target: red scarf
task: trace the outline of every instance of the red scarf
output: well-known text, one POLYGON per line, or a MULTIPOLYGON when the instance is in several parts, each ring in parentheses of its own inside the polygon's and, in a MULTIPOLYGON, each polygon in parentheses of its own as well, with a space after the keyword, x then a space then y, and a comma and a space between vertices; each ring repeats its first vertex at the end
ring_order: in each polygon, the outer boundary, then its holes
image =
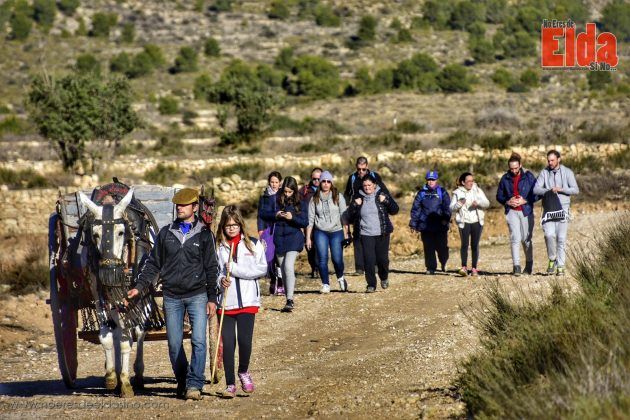
MULTIPOLYGON (((521 177, 521 172, 519 171, 518 175, 514 177, 513 178, 513 193, 514 197, 518 197, 520 196, 518 188, 518 185, 520 181, 521 177)), ((521 211, 523 210, 522 206, 518 206, 513 209, 517 211, 521 211)))
POLYGON ((237 236, 227 241, 229 247, 231 247, 232 251, 232 257, 235 261, 236 258, 238 245, 241 240, 241 237, 240 232, 237 236))

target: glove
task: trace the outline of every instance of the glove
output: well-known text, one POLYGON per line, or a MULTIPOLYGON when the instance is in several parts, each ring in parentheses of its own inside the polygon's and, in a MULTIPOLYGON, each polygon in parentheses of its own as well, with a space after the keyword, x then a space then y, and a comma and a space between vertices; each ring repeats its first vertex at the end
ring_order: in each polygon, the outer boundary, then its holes
POLYGON ((343 248, 345 248, 349 247, 352 243, 352 238, 350 237, 348 238, 343 240, 342 243, 343 248))

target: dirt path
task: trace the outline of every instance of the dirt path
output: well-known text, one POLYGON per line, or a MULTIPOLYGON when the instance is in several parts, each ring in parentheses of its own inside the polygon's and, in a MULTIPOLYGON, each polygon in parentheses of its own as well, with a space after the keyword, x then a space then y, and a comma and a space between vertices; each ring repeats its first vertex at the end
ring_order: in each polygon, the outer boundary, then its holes
MULTIPOLYGON (((334 292, 325 296, 318 294, 319 282, 300 276, 295 313, 279 313, 285 299, 278 297, 264 297, 264 308, 257 320, 251 368, 257 389, 253 395, 229 400, 218 399, 214 394, 225 385, 206 386, 204 401, 184 402, 174 398, 175 388, 165 342, 149 342, 145 348, 147 387, 132 400, 120 399, 102 389, 102 351, 99 346, 81 342, 79 346, 79 377, 77 390, 67 391, 60 380, 45 296, 32 295, 2 301, 0 311, 0 346, 4 347, 0 367, 0 416, 4 418, 43 416, 87 417, 92 416, 116 417, 141 413, 142 417, 202 416, 287 418, 336 417, 445 418, 464 414, 462 403, 458 401, 451 384, 457 373, 458 363, 478 346, 476 330, 460 309, 477 305, 487 283, 497 280, 511 290, 532 293, 546 288, 551 278, 538 275, 515 278, 507 274, 511 267, 508 244, 506 238, 500 243, 482 248, 480 266, 492 273, 475 279, 456 277, 454 273, 425 275, 423 262, 417 258, 391 261, 390 289, 372 294, 364 294, 364 277, 349 277, 351 293, 334 292), (28 338, 17 343, 11 340, 11 334, 28 338)), ((579 214, 571 225, 569 239, 571 244, 586 244, 593 231, 611 222, 614 212, 593 214, 579 214)), ((546 261, 541 230, 537 227, 535 233, 535 269, 540 273, 546 261)), ((454 268, 459 259, 458 251, 452 247, 450 264, 454 268)))

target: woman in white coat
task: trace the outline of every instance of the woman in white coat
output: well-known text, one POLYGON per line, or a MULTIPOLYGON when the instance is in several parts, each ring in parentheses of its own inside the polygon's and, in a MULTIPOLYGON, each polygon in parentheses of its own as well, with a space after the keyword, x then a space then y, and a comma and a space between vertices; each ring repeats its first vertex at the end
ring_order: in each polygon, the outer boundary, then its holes
POLYGON ((235 205, 228 205, 223 210, 217 231, 217 255, 219 267, 219 282, 220 292, 218 299, 221 303, 225 294, 225 304, 217 313, 224 311, 222 335, 223 345, 223 362, 227 387, 222 396, 232 398, 236 395, 235 374, 235 351, 238 337, 239 358, 238 375, 244 392, 249 393, 254 392, 254 384, 248 369, 252 348, 255 315, 259 310, 261 299, 259 279, 267 274, 267 262, 263 242, 247 235, 241 213, 235 205), (232 255, 230 259, 230 249, 232 249, 232 255), (230 274, 228 279, 228 269, 230 274))
POLYGON ((468 276, 468 268, 467 264, 469 243, 472 251, 472 258, 471 275, 476 276, 478 275, 477 265, 479 256, 479 244, 484 222, 484 209, 489 208, 489 201, 484 193, 474 181, 473 175, 468 172, 461 174, 458 180, 458 188, 453 191, 453 198, 450 205, 452 212, 456 214, 456 222, 458 226, 461 240, 461 246, 460 250, 461 256, 462 266, 458 273, 462 276, 468 276))

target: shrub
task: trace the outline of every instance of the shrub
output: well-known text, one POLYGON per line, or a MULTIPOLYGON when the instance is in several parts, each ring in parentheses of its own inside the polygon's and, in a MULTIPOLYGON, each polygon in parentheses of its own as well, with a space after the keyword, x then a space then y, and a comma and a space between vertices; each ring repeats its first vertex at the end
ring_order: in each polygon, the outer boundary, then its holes
POLYGON ((610 72, 606 71, 591 71, 587 73, 587 77, 589 89, 594 90, 600 90, 605 89, 608 85, 612 83, 612 77, 610 72))
POLYGON ((266 64, 259 64, 256 69, 256 75, 259 80, 263 83, 271 87, 280 88, 282 85, 285 75, 283 72, 276 70, 270 66, 266 64))
POLYGON ((197 52, 194 48, 190 47, 182 47, 180 50, 178 55, 175 60, 174 65, 169 71, 174 74, 185 72, 192 72, 196 71, 198 67, 197 60, 197 52))
POLYGON ((212 78, 207 74, 203 73, 195 79, 194 84, 193 91, 195 99, 208 99, 209 95, 212 90, 213 84, 212 78))
POLYGON ((110 59, 110 65, 109 67, 111 72, 114 72, 126 74, 129 70, 131 66, 131 59, 129 55, 125 52, 121 52, 110 59))
POLYGON ((315 22, 318 26, 329 27, 339 27, 341 24, 341 19, 339 15, 335 13, 331 6, 321 4, 323 5, 318 5, 315 9, 315 22))
POLYGON ((110 31, 116 24, 118 19, 117 15, 114 13, 106 13, 98 12, 93 15, 92 20, 92 28, 89 35, 95 37, 109 37, 110 31))
POLYGON ((524 85, 528 87, 538 87, 540 83, 540 76, 536 70, 530 68, 523 71, 520 76, 520 82, 524 85))
POLYGON ((132 22, 128 22, 123 25, 121 32, 121 39, 120 37, 121 42, 126 43, 131 43, 134 41, 136 33, 135 28, 135 24, 132 22))
POLYGON ((404 120, 399 122, 396 126, 396 131, 407 134, 411 134, 420 133, 425 131, 425 126, 421 124, 416 123, 415 121, 404 120))
POLYGON ((194 119, 198 117, 198 113, 194 111, 189 109, 186 109, 182 111, 182 123, 185 125, 190 126, 194 126, 194 119))
POLYGON ((617 38, 626 42, 630 41, 630 4, 629 4, 623 0, 614 0, 607 4, 602 10, 602 16, 601 20, 606 30, 611 32, 617 36, 617 38))
POLYGON ((285 1, 283 0, 274 0, 271 4, 268 13, 267 11, 267 16, 272 19, 284 20, 288 19, 290 15, 290 11, 285 1))
POLYGON ((215 0, 214 4, 209 7, 210 10, 216 12, 228 12, 232 11, 232 0, 215 0))
POLYGON ((220 55, 220 47, 218 42, 215 38, 211 37, 207 39, 206 40, 204 44, 204 54, 209 57, 219 57, 220 55))
POLYGON ((253 68, 240 60, 233 60, 223 71, 219 80, 209 93, 208 98, 209 102, 226 103, 232 103, 236 97, 236 89, 240 87, 247 87, 254 90, 260 89, 262 84, 256 75, 253 68))
POLYGON ((47 178, 31 169, 16 171, 5 168, 0 168, 0 184, 6 185, 12 189, 19 189, 44 188, 52 185, 47 178))
POLYGON ((471 24, 467 27, 467 31, 469 32, 471 37, 483 38, 484 37, 486 32, 486 28, 484 24, 482 22, 476 21, 471 24))
POLYGON ((419 53, 414 55, 411 59, 401 61, 393 72, 393 85, 395 88, 418 89, 423 92, 431 92, 437 90, 437 85, 435 80, 435 76, 437 72, 437 65, 431 56, 423 53, 419 53))
POLYGON ((27 121, 17 117, 16 115, 9 115, 4 118, 0 120, 0 136, 7 134, 23 135, 31 131, 27 121))
POLYGON ((474 37, 469 38, 469 48, 471 55, 476 62, 481 63, 490 63, 494 62, 495 58, 494 49, 492 42, 482 38, 474 37))
MULTIPOLYGON (((512 58, 518 58, 536 55, 536 41, 531 35, 524 31, 519 31, 511 35, 505 37, 500 42, 500 47, 505 57, 512 58)), ((499 30, 496 34, 502 34, 499 30)))
POLYGON ((80 0, 58 0, 57 2, 57 6, 61 12, 68 16, 72 16, 73 15, 80 4, 80 0))
POLYGON ((376 35, 377 21, 375 17, 371 15, 366 15, 361 18, 359 24, 359 28, 357 34, 359 41, 363 43, 368 43, 374 41, 376 35))
POLYGON ((10 286, 9 293, 16 295, 21 295, 35 292, 48 288, 50 278, 49 273, 47 249, 43 241, 31 244, 23 261, 8 267, 0 267, 0 284, 2 284, 10 286))
POLYGON ((423 4, 422 11, 424 21, 436 29, 445 29, 451 15, 452 3, 438 0, 428 0, 423 4))
POLYGON ((177 113, 179 109, 179 103, 176 97, 170 96, 160 97, 158 104, 158 110, 161 115, 172 115, 177 113))
POLYGON ((374 93, 379 93, 384 92, 393 88, 394 86, 394 70, 390 68, 385 68, 377 71, 373 78, 371 91, 374 93))
POLYGON ((154 61, 152 57, 145 51, 144 51, 137 54, 132 60, 129 68, 126 74, 129 78, 135 78, 144 76, 149 74, 153 71, 154 67, 154 61))
POLYGON ((622 126, 605 124, 603 123, 598 123, 593 125, 587 125, 581 136, 582 140, 589 143, 606 143, 625 142, 626 144, 630 134, 630 125, 622 126))
MULTIPOLYGON (((172 185, 178 182, 181 177, 181 171, 174 165, 166 165, 159 162, 154 169, 149 170, 144 172, 144 178, 148 183, 162 185, 172 185)), ((171 146, 175 150, 182 152, 177 146, 171 146)), ((163 142, 164 145, 169 142, 163 142)), ((181 140, 178 141, 181 145, 181 140)), ((162 137, 161 140, 166 138, 162 137)))
POLYGON ((40 25, 45 28, 49 29, 53 25, 57 11, 55 0, 33 0, 33 19, 40 25))
POLYGON ((281 49, 279 53, 275 60, 274 64, 278 69, 286 71, 290 71, 293 67, 294 63, 294 49, 290 47, 281 49))
POLYGON ((491 78, 494 83, 504 88, 506 88, 514 83, 514 78, 512 74, 506 69, 500 66, 494 73, 491 78))
POLYGON ((15 11, 12 15, 9 21, 11 31, 9 35, 10 39, 22 41, 28 38, 32 28, 32 21, 25 13, 21 12, 15 11))
POLYGON ((453 9, 448 23, 451 28, 462 30, 467 29, 474 23, 478 21, 483 21, 485 17, 485 11, 482 5, 473 3, 467 0, 462 0, 457 3, 453 9))
POLYGON ((507 92, 512 93, 522 93, 529 92, 529 86, 526 85, 520 81, 516 81, 511 84, 507 87, 507 92))
POLYGON ((78 27, 75 32, 76 37, 77 36, 86 36, 89 34, 84 20, 80 15, 77 19, 78 23, 78 27))
POLYGON ((101 65, 96 57, 89 53, 78 55, 74 69, 77 73, 88 73, 90 72, 100 76, 101 69, 101 65))
POLYGON ((152 67, 159 68, 165 65, 166 61, 163 54, 161 49, 158 45, 152 44, 147 44, 143 46, 143 50, 151 60, 152 67))
POLYGON ((403 28, 401 28, 398 32, 395 40, 396 40, 397 43, 402 43, 413 42, 413 37, 409 29, 403 28))
POLYGON ((441 72, 437 75, 436 80, 438 85, 443 92, 467 92, 471 90, 470 83, 466 68, 458 64, 451 64, 444 67, 441 72))
POLYGON ((301 56, 295 60, 292 71, 296 78, 295 89, 293 93, 297 95, 302 95, 309 96, 313 98, 324 98, 338 95, 340 83, 339 73, 336 67, 331 63, 323 58, 315 56, 301 56))

